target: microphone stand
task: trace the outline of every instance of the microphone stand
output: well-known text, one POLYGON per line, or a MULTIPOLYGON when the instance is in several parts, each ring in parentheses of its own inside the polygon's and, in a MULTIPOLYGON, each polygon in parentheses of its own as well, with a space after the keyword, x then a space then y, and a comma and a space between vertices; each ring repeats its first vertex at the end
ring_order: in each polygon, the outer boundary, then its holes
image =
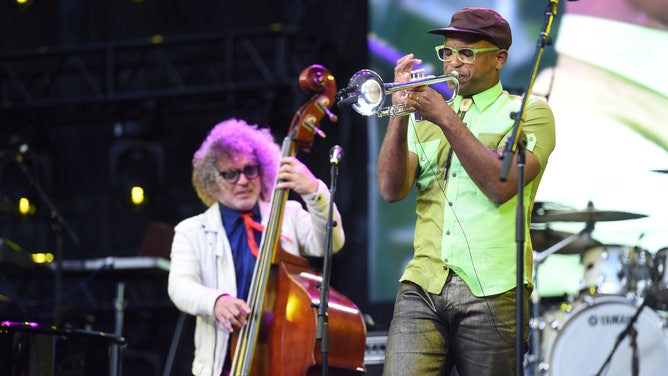
POLYGON ((65 230, 76 245, 80 243, 79 238, 66 222, 56 207, 30 172, 23 162, 23 155, 20 151, 16 158, 17 163, 20 167, 22 172, 26 177, 31 186, 36 190, 43 203, 49 208, 51 217, 54 222, 52 227, 56 232, 56 250, 55 261, 56 265, 54 286, 55 292, 54 317, 54 325, 60 325, 61 315, 62 285, 62 277, 63 237, 63 230, 65 230))
POLYGON ((516 332, 515 355, 516 375, 523 375, 523 357, 524 351, 523 330, 524 272, 524 254, 525 222, 523 198, 524 180, 525 152, 523 142, 517 142, 522 135, 522 124, 525 108, 538 72, 538 68, 545 46, 551 43, 550 32, 553 20, 557 12, 558 0, 550 0, 545 13, 545 22, 541 32, 533 62, 530 79, 524 93, 519 111, 509 114, 515 121, 511 135, 504 151, 500 156, 503 161, 502 169, 500 175, 500 180, 506 182, 513 154, 517 151, 518 199, 516 218, 516 237, 517 249, 516 262, 517 266, 516 291, 516 332))
POLYGON ((328 371, 329 336, 328 321, 329 281, 330 282, 332 250, 332 235, 333 227, 337 225, 333 218, 334 206, 334 198, 337 186, 338 172, 338 158, 333 157, 329 159, 331 164, 330 173, 331 177, 330 190, 329 212, 328 216, 325 253, 323 263, 322 281, 320 284, 320 300, 318 308, 318 323, 316 339, 321 341, 322 376, 328 376, 328 371))
POLYGON ((620 333, 614 346, 610 353, 596 375, 596 376, 600 376, 604 370, 609 364, 614 354, 624 338, 628 335, 630 336, 630 345, 632 349, 632 376, 636 376, 639 375, 639 369, 638 348, 636 340, 637 336, 637 332, 634 325, 647 303, 647 299, 644 299, 642 303, 638 308, 635 314, 630 321, 625 329, 620 333))

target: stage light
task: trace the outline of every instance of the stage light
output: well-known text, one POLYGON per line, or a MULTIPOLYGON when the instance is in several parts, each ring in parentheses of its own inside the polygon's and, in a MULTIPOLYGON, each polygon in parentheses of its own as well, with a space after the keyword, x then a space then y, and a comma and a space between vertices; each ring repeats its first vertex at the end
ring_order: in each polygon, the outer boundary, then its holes
POLYGON ((19 153, 15 153, 14 149, 11 148, 4 152, 0 150, 0 186, 2 186, 0 209, 0 214, 4 213, 9 214, 16 219, 23 220, 29 219, 35 216, 40 209, 41 204, 36 186, 39 184, 43 184, 48 180, 49 172, 48 163, 46 159, 38 154, 34 153, 27 148, 21 147, 19 153))
POLYGON ((30 8, 31 8, 33 4, 33 0, 13 0, 13 3, 17 10, 22 11, 26 11, 30 8))
POLYGON ((138 186, 133 186, 131 189, 130 196, 130 200, 132 204, 136 206, 140 206, 146 202, 146 199, 143 188, 138 186))
POLYGON ((33 253, 32 255, 32 259, 34 263, 39 264, 47 264, 53 262, 55 259, 54 254, 46 252, 48 253, 33 253))
POLYGON ((25 217, 29 216, 34 215, 36 211, 36 207, 35 206, 29 199, 25 197, 21 197, 18 202, 17 209, 18 214, 21 216, 25 217))
POLYGON ((158 142, 126 139, 121 139, 113 143, 110 150, 110 179, 118 195, 124 203, 136 209, 142 209, 151 203, 151 199, 157 195, 162 186, 164 178, 164 153, 162 145, 158 142))

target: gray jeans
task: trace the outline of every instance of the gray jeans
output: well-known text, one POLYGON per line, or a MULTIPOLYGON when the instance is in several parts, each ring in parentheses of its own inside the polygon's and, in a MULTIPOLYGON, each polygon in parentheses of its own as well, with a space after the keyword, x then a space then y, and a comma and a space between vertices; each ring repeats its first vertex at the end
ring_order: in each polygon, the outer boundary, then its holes
MULTIPOLYGON (((504 375, 515 375, 515 290, 484 298, 474 296, 464 281, 452 272, 440 295, 430 294, 412 282, 403 282, 398 292, 392 321, 390 325, 383 376, 404 376, 451 375, 455 366, 458 374, 464 376, 504 375)), ((524 341, 528 343, 528 321, 529 291, 525 288, 524 299, 524 341)))

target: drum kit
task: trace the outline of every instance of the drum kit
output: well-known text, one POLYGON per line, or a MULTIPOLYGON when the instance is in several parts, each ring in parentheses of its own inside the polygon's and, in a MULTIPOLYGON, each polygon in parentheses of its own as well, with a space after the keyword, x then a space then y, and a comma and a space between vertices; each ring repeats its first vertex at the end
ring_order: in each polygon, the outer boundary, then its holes
POLYGON ((551 254, 579 255, 583 270, 579 293, 560 302, 558 307, 542 304, 537 288, 532 295, 533 308, 530 320, 531 346, 525 362, 527 375, 550 375, 554 376, 575 375, 662 375, 668 372, 668 313, 668 247, 653 254, 639 247, 602 244, 591 237, 596 222, 630 220, 647 216, 630 212, 597 210, 590 201, 585 210, 563 210, 550 208, 550 203, 535 202, 532 218, 531 236, 533 247, 544 251, 534 253, 535 280, 539 266, 551 254), (553 222, 581 222, 587 224, 579 234, 551 230, 548 225, 553 222))

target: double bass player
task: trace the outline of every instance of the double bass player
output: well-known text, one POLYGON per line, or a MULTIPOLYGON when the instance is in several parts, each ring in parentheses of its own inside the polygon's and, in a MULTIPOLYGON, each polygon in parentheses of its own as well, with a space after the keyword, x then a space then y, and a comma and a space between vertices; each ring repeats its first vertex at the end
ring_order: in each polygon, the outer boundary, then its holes
MULTIPOLYGON (((281 229, 281 246, 288 253, 303 256, 324 256, 330 193, 322 181, 313 176, 312 172, 294 156, 283 157, 269 130, 234 118, 216 124, 193 157, 192 183, 199 197, 208 209, 202 213, 184 220, 176 226, 171 255, 171 268, 168 281, 169 296, 178 309, 196 317, 195 338, 195 352, 191 370, 194 375, 228 375, 230 369, 232 333, 247 323, 247 315, 251 308, 246 301, 257 256, 255 247, 260 244, 262 226, 266 225, 272 189, 289 189, 301 196, 306 208, 298 201, 288 200, 285 205, 281 229)), ((345 239, 340 214, 334 204, 334 219, 337 224, 332 231, 332 251, 337 252, 343 247, 345 239)))

